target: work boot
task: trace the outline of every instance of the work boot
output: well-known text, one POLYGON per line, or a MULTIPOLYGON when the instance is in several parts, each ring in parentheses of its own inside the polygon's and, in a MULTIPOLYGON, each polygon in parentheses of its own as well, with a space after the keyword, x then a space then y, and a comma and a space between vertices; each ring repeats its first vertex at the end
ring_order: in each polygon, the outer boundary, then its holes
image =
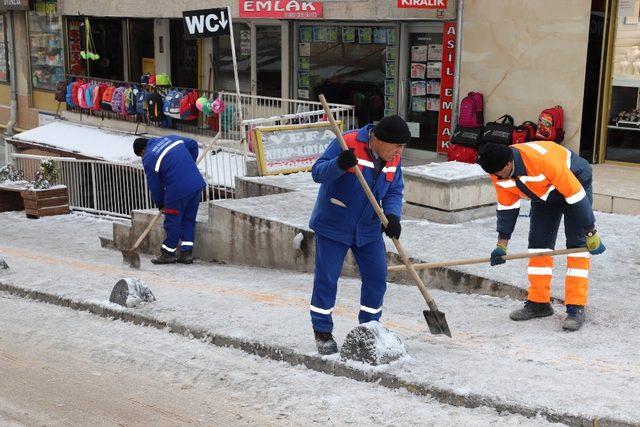
POLYGON ((567 317, 564 320, 562 326, 564 330, 571 331, 575 331, 579 330, 582 326, 585 319, 585 315, 584 306, 576 305, 567 305, 566 308, 567 317))
POLYGON ((545 317, 550 316, 554 313, 553 309, 550 303, 540 303, 527 300, 524 304, 523 308, 516 310, 510 313, 510 319, 516 321, 523 321, 541 317, 545 317))
POLYGON ((160 255, 152 259, 151 262, 154 264, 171 264, 176 263, 176 255, 163 249, 160 254, 160 255))
POLYGON ((322 355, 329 355, 333 354, 338 353, 338 347, 336 342, 334 338, 331 333, 318 332, 314 330, 315 339, 318 352, 322 355))
POLYGON ((188 251, 180 251, 177 257, 177 262, 183 264, 192 264, 193 262, 192 251, 190 250, 186 250, 188 251))

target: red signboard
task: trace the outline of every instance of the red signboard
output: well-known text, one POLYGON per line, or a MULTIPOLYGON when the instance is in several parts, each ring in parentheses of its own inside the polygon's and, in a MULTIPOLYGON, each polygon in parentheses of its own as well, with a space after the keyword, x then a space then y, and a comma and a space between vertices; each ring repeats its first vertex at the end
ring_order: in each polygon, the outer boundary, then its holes
POLYGON ((397 7, 400 8, 430 9, 447 9, 447 0, 397 0, 397 7))
POLYGON ((452 130, 451 126, 453 100, 454 77, 456 50, 456 37, 457 31, 455 22, 445 22, 443 36, 443 51, 441 77, 440 110, 439 114, 438 137, 437 152, 446 152, 448 148, 452 130))
POLYGON ((296 19, 309 19, 322 18, 323 14, 323 3, 294 0, 239 0, 239 17, 244 18, 296 19))

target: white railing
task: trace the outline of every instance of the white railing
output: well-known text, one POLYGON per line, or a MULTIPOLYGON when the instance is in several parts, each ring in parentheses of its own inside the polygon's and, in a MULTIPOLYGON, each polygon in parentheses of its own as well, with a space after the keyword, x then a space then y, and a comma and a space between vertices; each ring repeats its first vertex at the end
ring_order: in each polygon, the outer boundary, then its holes
MULTIPOLYGON (((71 209, 86 212, 128 218, 133 210, 150 209, 155 207, 151 199, 142 165, 92 160, 83 160, 72 158, 39 156, 20 154, 12 154, 16 167, 23 171, 25 179, 31 179, 39 168, 41 160, 50 159, 54 161, 59 172, 57 184, 67 185, 69 192, 69 204, 71 209)), ((201 167, 205 180, 208 184, 207 191, 203 192, 203 201, 235 197, 235 177, 246 175, 245 161, 241 151, 225 147, 217 147, 206 156, 201 167)))
MULTIPOLYGON (((240 96, 242 107, 244 125, 246 126, 254 120, 265 120, 274 125, 313 123, 324 120, 324 113, 321 102, 259 96, 255 95, 241 94, 240 96)), ((237 109, 237 95, 232 92, 219 92, 218 96, 225 103, 225 110, 220 116, 219 127, 222 139, 241 140, 241 124, 237 109)), ((342 104, 328 104, 336 119, 342 121, 344 131, 357 128, 354 106, 342 104)), ((249 127, 244 130, 250 131, 249 127)))

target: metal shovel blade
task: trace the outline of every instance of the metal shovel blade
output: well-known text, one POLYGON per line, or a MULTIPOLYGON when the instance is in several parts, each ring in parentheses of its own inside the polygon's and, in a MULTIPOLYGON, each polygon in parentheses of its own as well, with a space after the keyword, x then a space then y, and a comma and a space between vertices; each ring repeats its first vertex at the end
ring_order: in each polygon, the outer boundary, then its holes
POLYGON ((452 335, 445 317, 445 314, 439 311, 427 310, 423 310, 423 313, 431 333, 435 335, 444 334, 451 338, 452 338, 452 335))
POLYGON ((131 268, 139 269, 140 267, 140 258, 139 254, 135 251, 129 250, 122 250, 123 262, 124 263, 129 264, 131 268))

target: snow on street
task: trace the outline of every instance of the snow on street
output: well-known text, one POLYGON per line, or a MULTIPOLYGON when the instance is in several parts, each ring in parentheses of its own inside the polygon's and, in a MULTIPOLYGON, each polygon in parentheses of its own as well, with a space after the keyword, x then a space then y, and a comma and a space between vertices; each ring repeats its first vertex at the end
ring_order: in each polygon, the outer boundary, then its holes
POLYGON ((498 413, 487 408, 468 409, 445 405, 401 391, 392 391, 380 386, 327 375, 249 355, 240 351, 217 347, 162 331, 97 317, 86 313, 26 300, 0 293, 0 324, 9 325, 0 337, 0 420, 5 425, 280 425, 338 424, 415 425, 484 425, 525 426, 550 425, 543 420, 498 413))

